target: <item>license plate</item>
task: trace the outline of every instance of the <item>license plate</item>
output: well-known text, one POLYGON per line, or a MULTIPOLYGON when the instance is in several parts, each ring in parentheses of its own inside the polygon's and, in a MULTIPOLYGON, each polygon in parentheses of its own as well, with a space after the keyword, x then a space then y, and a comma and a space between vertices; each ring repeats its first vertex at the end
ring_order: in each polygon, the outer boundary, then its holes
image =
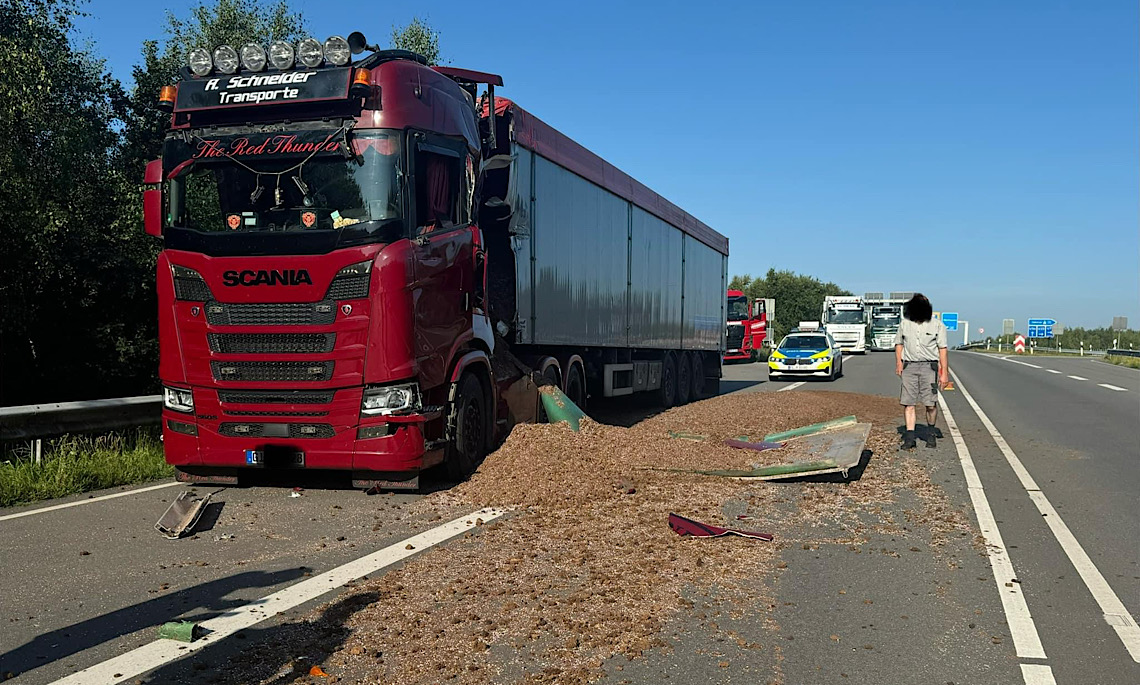
MULTIPOLYGON (((305 467, 305 456, 304 452, 296 451, 284 455, 278 452, 274 452, 273 463, 276 466, 297 467, 305 467)), ((264 466, 266 462, 266 454, 264 450, 245 450, 245 460, 247 465, 252 466, 264 466)))

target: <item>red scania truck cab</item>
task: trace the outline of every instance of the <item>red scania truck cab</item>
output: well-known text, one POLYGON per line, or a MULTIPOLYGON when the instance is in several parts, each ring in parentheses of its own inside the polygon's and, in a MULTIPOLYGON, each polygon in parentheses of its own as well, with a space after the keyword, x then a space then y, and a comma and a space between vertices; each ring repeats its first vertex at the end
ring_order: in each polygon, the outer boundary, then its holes
POLYGON ((723 361, 742 361, 755 362, 768 336, 773 313, 773 299, 757 298, 750 303, 744 292, 730 289, 727 293, 726 302, 727 321, 726 330, 726 350, 723 361))
MULTIPOLYGON (((250 469, 299 468, 349 471, 356 486, 417 487, 419 472, 442 462, 453 476, 465 475, 515 423, 537 420, 537 383, 548 379, 583 404, 588 396, 657 391, 665 405, 685 402, 719 374, 724 316, 723 294, 728 241, 614 169, 588 190, 607 199, 622 216, 671 212, 672 220, 653 219, 677 240, 676 252, 660 257, 670 276, 663 288, 675 280, 677 311, 653 320, 654 336, 643 345, 630 335, 628 298, 637 286, 628 274, 582 274, 616 290, 598 291, 589 314, 612 328, 553 332, 540 304, 550 263, 566 265, 571 255, 536 251, 528 242, 544 225, 522 230, 523 216, 553 211, 562 220, 580 223, 577 206, 536 199, 589 176, 588 168, 522 193, 519 140, 530 139, 532 148, 571 149, 570 140, 493 94, 497 75, 427 65, 422 57, 405 51, 376 49, 357 34, 328 40, 192 51, 179 83, 163 88, 160 100, 173 115, 161 158, 146 167, 146 230, 165 242, 157 263, 160 375, 164 388, 163 435, 166 457, 183 481, 234 482, 250 469), (686 275, 709 286, 681 292, 686 275), (519 208, 521 195, 544 205, 519 208)), ((601 160, 582 148, 560 168, 601 160)), ((619 234, 622 249, 635 250, 632 226, 619 234)), ((591 227, 584 226, 576 239, 589 254, 591 227)), ((630 259, 614 256, 612 268, 626 269, 630 259)), ((660 291, 642 296, 662 309, 660 291)), ((535 167, 546 163, 540 152, 528 151, 535 167)), ((577 287, 574 275, 557 285, 577 287)))

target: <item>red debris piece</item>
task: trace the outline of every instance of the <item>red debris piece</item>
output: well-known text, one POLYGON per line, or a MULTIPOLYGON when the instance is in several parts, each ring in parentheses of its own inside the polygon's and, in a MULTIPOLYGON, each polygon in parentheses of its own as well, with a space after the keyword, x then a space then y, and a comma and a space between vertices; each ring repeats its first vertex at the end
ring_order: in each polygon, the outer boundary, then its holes
POLYGON ((668 524, 673 531, 682 536, 703 537, 718 537, 730 534, 748 538, 771 541, 775 538, 772 534, 725 528, 703 523, 670 513, 668 519, 668 524))

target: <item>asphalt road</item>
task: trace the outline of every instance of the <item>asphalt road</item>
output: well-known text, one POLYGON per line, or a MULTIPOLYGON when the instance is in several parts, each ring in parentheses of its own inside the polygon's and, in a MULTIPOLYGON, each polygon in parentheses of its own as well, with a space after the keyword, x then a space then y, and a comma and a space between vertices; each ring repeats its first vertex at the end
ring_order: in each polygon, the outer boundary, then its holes
MULTIPOLYGON (((1140 683, 1140 668, 1104 615, 1105 587, 1090 590, 1088 569, 1074 566, 1072 540, 1063 547, 1033 498, 1046 498, 1126 613, 1125 624, 1140 613, 1140 514, 1135 507, 1140 486, 1140 372, 1080 359, 1020 358, 1010 362, 995 356, 954 352, 950 362, 960 381, 1041 489, 1031 495, 961 390, 944 394, 975 465, 1009 555, 1018 585, 1043 648, 1045 658, 1019 656, 999 596, 1014 591, 996 584, 990 562, 962 539, 933 554, 903 534, 878 531, 861 550, 840 543, 787 548, 771 577, 780 597, 770 616, 741 616, 724 606, 720 626, 748 639, 767 641, 776 622, 779 644, 776 650, 732 652, 722 633, 710 633, 697 615, 682 615, 671 629, 673 650, 609 669, 612 682, 751 682, 747 671, 720 667, 728 652, 735 663, 752 662, 756 675, 778 670, 786 683, 1044 683, 1039 669, 1048 668, 1057 683, 1112 684, 1140 683)), ((171 487, 93 502, 103 492, 0 512, 0 674, 17 673, 16 683, 45 684, 153 641, 157 624, 176 618, 207 619, 470 512, 429 505, 418 495, 368 496, 334 489, 305 490, 294 498, 286 488, 221 489, 194 538, 168 542, 151 529, 179 488, 171 487), (4 520, 5 516, 72 501, 87 504, 4 520)), ((724 392, 808 392, 832 390, 894 396, 898 389, 890 353, 847 358, 844 376, 834 382, 768 382, 763 363, 726 367, 724 392)), ((976 519, 964 471, 952 440, 920 454, 929 460, 951 506, 976 519)), ((713 590, 700 589, 693 610, 721 613, 713 590)), ((310 603, 268 621, 270 625, 304 612, 310 603)), ((913 502, 899 501, 897 515, 904 519, 913 502)))

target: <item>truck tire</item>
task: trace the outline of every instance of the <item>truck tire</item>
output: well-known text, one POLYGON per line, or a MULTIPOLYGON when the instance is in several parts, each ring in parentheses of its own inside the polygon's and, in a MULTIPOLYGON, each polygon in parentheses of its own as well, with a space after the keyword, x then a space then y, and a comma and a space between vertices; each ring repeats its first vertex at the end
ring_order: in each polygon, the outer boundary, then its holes
POLYGON ((657 398, 658 402, 662 407, 667 408, 674 406, 676 401, 677 377, 677 368, 675 356, 672 352, 667 352, 662 360, 661 379, 661 385, 657 392, 657 398))
POLYGON ((580 366, 572 363, 567 372, 565 388, 564 394, 581 409, 585 410, 586 400, 585 383, 580 366))
POLYGON ((683 351, 676 354, 677 368, 677 383, 676 398, 675 402, 678 407, 687 404, 690 400, 692 393, 692 382, 693 378, 691 361, 688 353, 683 351))
POLYGON ((488 419, 486 399, 482 385, 473 373, 465 373, 461 378, 452 408, 452 419, 451 424, 454 428, 454 433, 447 446, 445 465, 448 477, 454 480, 461 480, 472 474, 484 457, 487 443, 488 419))
POLYGON ((706 398, 705 379, 705 372, 703 359, 703 355, 698 352, 691 352, 692 386, 691 397, 694 401, 706 398))

